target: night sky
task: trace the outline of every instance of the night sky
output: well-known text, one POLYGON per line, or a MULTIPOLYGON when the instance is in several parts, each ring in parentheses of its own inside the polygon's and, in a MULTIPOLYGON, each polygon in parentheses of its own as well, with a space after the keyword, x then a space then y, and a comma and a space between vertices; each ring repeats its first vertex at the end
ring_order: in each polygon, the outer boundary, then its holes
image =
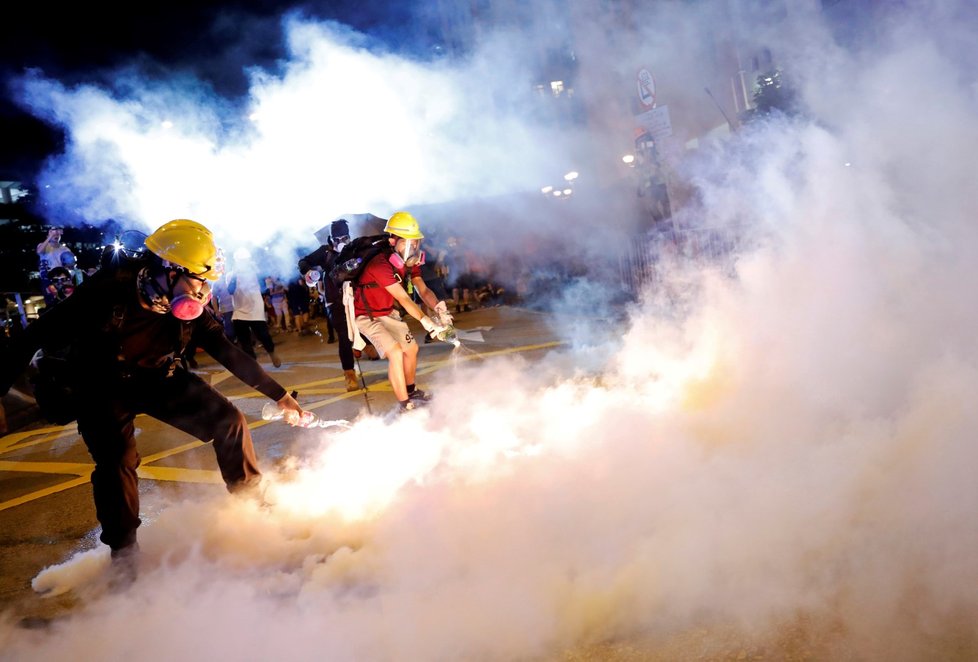
POLYGON ((0 109, 0 178, 31 180, 44 157, 59 148, 62 135, 13 102, 9 81, 33 68, 67 84, 90 82, 106 83, 118 67, 136 64, 146 77, 166 77, 180 73, 191 73, 231 100, 247 92, 246 66, 272 67, 285 54, 280 19, 291 10, 313 18, 334 20, 349 25, 394 50, 423 50, 425 45, 408 35, 419 33, 410 3, 386 3, 378 1, 286 2, 239 0, 218 3, 195 0, 174 0, 164 3, 138 3, 121 12, 110 12, 103 3, 10 3, 4 9, 4 37, 0 41, 0 74, 5 88, 0 109))

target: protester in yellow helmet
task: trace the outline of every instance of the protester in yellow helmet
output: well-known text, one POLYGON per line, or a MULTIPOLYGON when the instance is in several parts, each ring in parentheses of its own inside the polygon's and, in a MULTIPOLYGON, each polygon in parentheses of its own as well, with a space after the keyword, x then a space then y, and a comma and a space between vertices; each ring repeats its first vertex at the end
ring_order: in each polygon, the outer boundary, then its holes
POLYGON ((422 279, 420 267, 424 260, 421 242, 424 236, 416 219, 407 211, 399 211, 390 217, 384 229, 389 236, 390 250, 379 253, 370 260, 354 284, 353 310, 357 328, 388 361, 388 376, 395 396, 399 402, 401 411, 409 411, 427 402, 431 396, 415 386, 418 346, 411 331, 394 308, 395 302, 421 323, 425 330, 437 337, 446 337, 451 331, 452 320, 443 301, 439 301, 422 279), (415 290, 422 301, 433 310, 437 321, 424 314, 411 295, 415 290))
POLYGON ((137 529, 140 525, 137 469, 140 459, 136 448, 133 421, 138 414, 147 414, 213 445, 223 480, 230 492, 256 489, 261 477, 246 418, 231 402, 196 375, 182 367, 178 359, 191 340, 248 385, 277 402, 289 422, 299 424, 305 413, 291 395, 254 360, 228 341, 222 326, 213 316, 200 314, 209 297, 209 282, 218 278, 217 248, 209 229, 193 221, 181 219, 166 223, 145 239, 145 251, 124 262, 100 270, 77 287, 72 296, 29 325, 0 356, 0 394, 5 394, 39 348, 65 350, 72 389, 62 405, 78 420, 78 429, 96 465, 91 477, 97 516, 102 528, 100 537, 124 567, 133 568, 137 529))

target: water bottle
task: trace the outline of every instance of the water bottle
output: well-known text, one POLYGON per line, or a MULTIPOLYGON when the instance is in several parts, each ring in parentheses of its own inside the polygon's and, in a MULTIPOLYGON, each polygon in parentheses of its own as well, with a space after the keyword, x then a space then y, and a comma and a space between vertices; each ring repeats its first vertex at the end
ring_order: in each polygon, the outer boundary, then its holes
MULTIPOLYGON (((340 274, 347 275, 355 273, 364 259, 360 257, 354 257, 343 262, 336 268, 336 272, 340 274)), ((344 278, 340 280, 346 280, 344 278)))
MULTIPOLYGON (((306 411, 301 419, 295 426, 306 428, 351 427, 348 421, 344 420, 328 420, 320 419, 314 412, 306 411)), ((272 421, 284 419, 286 414, 275 402, 268 402, 263 406, 261 414, 263 420, 272 421)))
POLYGON ((457 336, 454 326, 449 325, 442 331, 436 335, 438 340, 451 344, 456 348, 460 346, 460 342, 457 336))

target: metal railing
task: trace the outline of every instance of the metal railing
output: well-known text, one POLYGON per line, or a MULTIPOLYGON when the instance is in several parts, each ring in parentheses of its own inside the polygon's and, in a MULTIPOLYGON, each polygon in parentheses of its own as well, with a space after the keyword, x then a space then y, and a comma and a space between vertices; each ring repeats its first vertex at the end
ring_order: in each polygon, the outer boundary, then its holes
POLYGON ((679 266, 687 267, 698 265, 710 264, 726 273, 732 273, 736 256, 744 249, 745 239, 737 227, 697 227, 678 229, 673 227, 665 230, 654 230, 638 238, 619 254, 619 269, 621 284, 624 290, 633 296, 637 296, 641 291, 661 285, 664 277, 664 269, 679 266))

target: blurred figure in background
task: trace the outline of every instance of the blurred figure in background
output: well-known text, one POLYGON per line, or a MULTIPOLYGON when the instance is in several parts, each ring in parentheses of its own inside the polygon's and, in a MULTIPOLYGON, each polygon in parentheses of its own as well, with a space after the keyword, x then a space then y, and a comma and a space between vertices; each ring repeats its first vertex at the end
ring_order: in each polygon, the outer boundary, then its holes
POLYGON ((62 253, 60 258, 61 264, 68 272, 74 285, 78 286, 84 281, 86 274, 83 270, 78 267, 76 257, 70 250, 67 250, 62 253))
POLYGON ((290 326, 290 317, 287 304, 287 288, 278 277, 270 276, 265 278, 265 283, 272 311, 274 327, 284 332, 288 331, 290 326))
POLYGON ((295 331, 300 335, 306 335, 310 332, 308 328, 308 322, 310 303, 310 289, 306 284, 304 276, 300 275, 292 280, 287 289, 286 295, 287 303, 293 319, 295 331))
POLYGON ((232 321, 234 332, 241 347, 251 358, 256 358, 254 343, 256 337, 268 354, 275 368, 281 367, 281 361, 275 352, 275 345, 270 333, 266 318, 265 305, 258 274, 251 262, 250 252, 245 249, 239 249, 234 256, 234 270, 228 273, 228 290, 232 297, 232 321))
MULTIPOLYGON (((66 299, 74 292, 75 285, 70 273, 64 267, 58 266, 48 272, 48 278, 49 284, 45 292, 46 299, 50 296, 52 302, 49 307, 66 299)), ((40 312, 43 314, 49 309, 47 307, 40 312)))
POLYGON ((456 313, 471 311, 472 295, 472 287, 470 269, 467 260, 467 255, 463 250, 459 238, 452 236, 447 239, 447 248, 443 257, 443 268, 446 286, 451 286, 453 304, 456 313))
POLYGON ((232 317, 234 309, 233 304, 233 298, 228 288, 228 274, 222 274, 220 278, 215 282, 212 291, 212 298, 209 304, 214 311, 217 318, 221 321, 225 334, 231 342, 236 342, 236 337, 233 326, 232 317))
POLYGON ((306 282, 321 286, 329 329, 329 343, 338 340, 338 353, 347 391, 352 392, 360 388, 354 368, 355 364, 353 345, 348 333, 345 312, 339 287, 329 276, 343 247, 351 241, 349 223, 344 219, 338 219, 315 233, 316 238, 320 243, 319 248, 298 260, 298 267, 306 282))
POLYGON ((53 305, 57 300, 53 292, 50 288, 51 284, 49 274, 52 269, 63 266, 62 261, 62 255, 66 252, 70 252, 67 246, 62 244, 63 228, 59 226, 51 226, 46 237, 36 248, 39 260, 39 269, 42 291, 47 305, 53 305))

